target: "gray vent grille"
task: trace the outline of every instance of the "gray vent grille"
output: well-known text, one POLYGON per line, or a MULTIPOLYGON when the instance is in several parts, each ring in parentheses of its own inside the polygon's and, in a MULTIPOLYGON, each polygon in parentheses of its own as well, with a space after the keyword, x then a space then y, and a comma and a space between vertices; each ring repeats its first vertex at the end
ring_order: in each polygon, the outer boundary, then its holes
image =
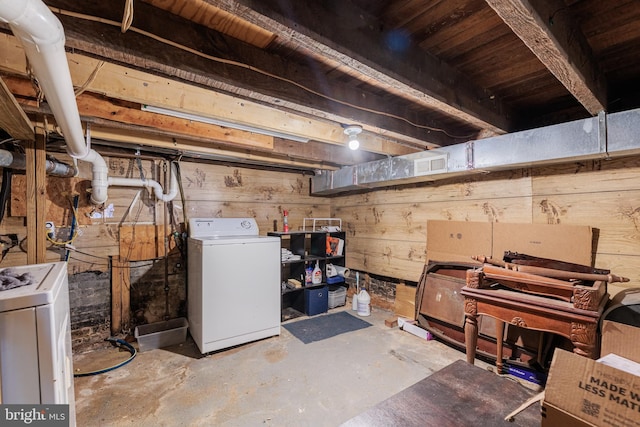
POLYGON ((447 172, 447 155, 445 154, 443 155, 435 156, 418 159, 414 160, 414 176, 421 176, 447 172))

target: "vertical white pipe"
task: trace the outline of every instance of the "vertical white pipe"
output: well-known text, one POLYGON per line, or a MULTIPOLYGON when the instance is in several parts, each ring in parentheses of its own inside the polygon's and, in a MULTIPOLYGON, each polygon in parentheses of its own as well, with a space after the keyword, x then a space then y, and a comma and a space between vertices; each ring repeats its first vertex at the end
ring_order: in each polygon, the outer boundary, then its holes
MULTIPOLYGON (((91 202, 97 206, 106 202, 109 182, 107 165, 103 158, 85 141, 65 51, 65 39, 62 24, 41 0, 0 0, 0 21, 8 23, 14 35, 21 41, 30 64, 36 76, 65 139, 68 154, 74 158, 92 163, 92 185, 91 202)), ((163 194, 161 185, 152 180, 139 180, 122 178, 114 179, 112 185, 147 187, 153 187, 157 198, 166 202, 171 200, 177 195, 177 181, 173 173, 169 194, 163 194)))
POLYGON ((67 150, 72 157, 82 159, 88 155, 89 149, 84 140, 82 128, 64 47, 65 43, 64 31, 60 22, 44 3, 39 0, 0 0, 0 19, 7 23, 16 37, 20 39, 30 64, 46 97, 48 103, 63 133, 67 146, 67 150))

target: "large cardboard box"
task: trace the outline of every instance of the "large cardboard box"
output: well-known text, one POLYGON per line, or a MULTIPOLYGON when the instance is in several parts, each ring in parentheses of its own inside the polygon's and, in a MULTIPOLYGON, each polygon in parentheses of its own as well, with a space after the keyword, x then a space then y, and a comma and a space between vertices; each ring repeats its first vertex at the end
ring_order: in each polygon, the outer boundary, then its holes
POLYGON ((539 257, 553 259, 585 265, 592 265, 592 229, 588 226, 554 225, 540 224, 495 223, 431 220, 427 224, 427 261, 453 261, 472 262, 471 256, 476 255, 492 256, 501 260, 505 251, 517 252, 539 257))
POLYGON ((490 255, 492 247, 492 233, 493 227, 492 223, 452 221, 436 221, 427 221, 427 257, 428 261, 445 261, 472 262, 471 255, 490 255))
MULTIPOLYGON (((640 374, 628 372, 560 349, 556 349, 546 384, 542 423, 542 427, 569 426, 597 426, 640 427, 640 374)), ((640 352, 640 328, 605 321, 603 327, 603 343, 609 329, 608 343, 602 347, 602 354, 606 356, 607 352, 611 350, 618 351, 618 355, 630 359, 637 359, 640 352)))
POLYGON ((587 226, 534 224, 493 223, 492 258, 502 259, 505 251, 517 252, 534 256, 553 259, 585 265, 592 265, 592 228, 587 226))
POLYGON ((640 364, 640 328, 624 324, 609 320, 603 320, 601 329, 602 331, 601 346, 601 350, 600 354, 604 356, 611 353, 621 355, 640 364))

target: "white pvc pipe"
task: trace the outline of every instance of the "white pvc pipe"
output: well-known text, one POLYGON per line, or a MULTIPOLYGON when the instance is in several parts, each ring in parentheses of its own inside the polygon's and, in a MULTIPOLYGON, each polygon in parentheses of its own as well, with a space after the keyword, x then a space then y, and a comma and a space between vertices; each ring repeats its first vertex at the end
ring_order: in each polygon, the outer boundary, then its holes
POLYGON ((106 161, 85 141, 65 51, 65 39, 62 24, 41 0, 0 0, 0 21, 8 23, 13 33, 22 43, 26 55, 66 141, 66 148, 69 155, 74 158, 92 163, 92 184, 91 203, 100 205, 106 202, 108 185, 154 187, 156 197, 165 202, 173 199, 177 193, 177 180, 175 185, 172 177, 172 191, 165 195, 160 185, 152 180, 134 180, 119 178, 109 179, 106 161))
POLYGON ((9 24, 14 35, 21 41, 30 64, 46 97, 47 102, 51 109, 61 129, 67 145, 67 150, 71 156, 82 159, 88 155, 89 149, 84 140, 83 133, 64 47, 65 43, 64 31, 60 22, 44 3, 39 0, 0 0, 0 19, 9 24))
POLYGON ((152 188, 154 192, 155 197, 163 202, 167 202, 173 200, 177 194, 178 190, 177 171, 174 163, 171 163, 171 178, 169 192, 164 195, 162 187, 157 181, 150 179, 135 179, 131 178, 109 177, 108 182, 109 185, 133 187, 139 187, 152 188))

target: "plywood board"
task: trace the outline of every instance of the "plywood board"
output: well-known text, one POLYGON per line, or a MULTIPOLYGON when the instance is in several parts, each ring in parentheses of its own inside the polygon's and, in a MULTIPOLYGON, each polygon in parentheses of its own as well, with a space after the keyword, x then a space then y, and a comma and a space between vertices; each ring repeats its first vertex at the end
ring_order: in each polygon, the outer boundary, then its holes
POLYGON ((153 259, 159 257, 159 247, 162 246, 162 252, 164 252, 164 243, 162 237, 159 242, 157 231, 157 227, 152 224, 145 224, 143 225, 124 225, 120 227, 120 238, 119 257, 121 261, 137 261, 153 259))
POLYGON ((403 284, 403 283, 396 284, 396 292, 394 304, 394 313, 400 316, 415 320, 415 313, 416 309, 415 305, 416 293, 416 287, 403 284))
MULTIPOLYGON (((76 220, 79 225, 88 225, 92 223, 89 215, 91 211, 91 207, 87 199, 87 191, 90 186, 90 181, 82 178, 70 178, 52 177, 50 176, 46 178, 46 207, 45 220, 54 222, 57 226, 70 226, 73 215, 73 196, 79 195, 79 202, 76 220)), ((12 176, 10 214, 12 216, 27 217, 27 202, 25 190, 27 177, 24 175, 17 174, 12 176)))

